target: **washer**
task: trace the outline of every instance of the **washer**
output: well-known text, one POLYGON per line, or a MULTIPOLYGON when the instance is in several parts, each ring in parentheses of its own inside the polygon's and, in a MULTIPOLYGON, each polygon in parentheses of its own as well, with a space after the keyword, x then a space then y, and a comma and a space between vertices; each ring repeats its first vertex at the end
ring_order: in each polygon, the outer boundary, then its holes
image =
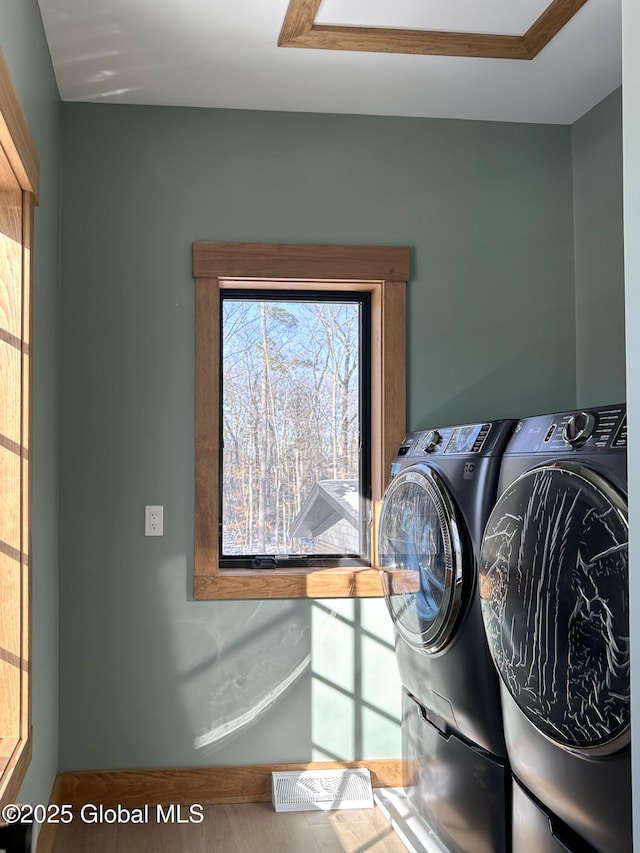
POLYGON ((507 767, 498 678, 488 650, 480 606, 477 567, 483 529, 495 501, 502 452, 516 423, 512 421, 496 421, 408 433, 392 465, 392 476, 384 497, 379 525, 378 558, 387 605, 395 627, 397 661, 405 691, 403 703, 403 754, 408 795, 441 842, 453 853, 498 853, 506 849, 506 814, 510 807, 507 767))
POLYGON ((614 406, 529 418, 520 421, 503 456, 499 487, 500 496, 488 520, 481 548, 480 571, 482 612, 491 653, 500 676, 506 744, 514 777, 513 852, 531 851, 531 837, 539 837, 534 849, 628 853, 632 850, 631 815, 627 466, 626 406, 614 406))

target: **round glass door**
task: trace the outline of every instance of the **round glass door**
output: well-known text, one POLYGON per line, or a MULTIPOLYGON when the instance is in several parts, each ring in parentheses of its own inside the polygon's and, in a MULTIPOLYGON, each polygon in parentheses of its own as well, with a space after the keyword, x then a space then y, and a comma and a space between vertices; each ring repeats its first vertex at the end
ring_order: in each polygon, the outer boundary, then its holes
POLYGON ((560 746, 575 751, 612 753, 629 742, 630 706, 628 580, 628 520, 625 500, 605 479, 592 470, 567 462, 558 462, 531 469, 508 487, 497 503, 485 528, 480 561, 480 591, 483 617, 492 656, 503 681, 516 703, 536 728, 560 746))
POLYGON ((426 467, 413 467, 399 474, 388 488, 383 504, 379 527, 378 556, 386 602, 397 630, 413 647, 425 652, 436 652, 445 646, 453 634, 462 599, 462 549, 459 524, 453 502, 436 472, 426 467))

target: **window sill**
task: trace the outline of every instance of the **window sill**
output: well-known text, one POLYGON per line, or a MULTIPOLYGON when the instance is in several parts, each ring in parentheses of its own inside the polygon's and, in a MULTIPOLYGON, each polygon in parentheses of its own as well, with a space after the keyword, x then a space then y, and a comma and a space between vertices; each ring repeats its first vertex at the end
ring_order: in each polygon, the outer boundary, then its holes
POLYGON ((32 749, 31 737, 26 739, 8 738, 0 738, 0 807, 15 802, 31 759, 32 749))
POLYGON ((211 575, 196 575, 194 582, 194 597, 197 600, 310 598, 381 597, 383 593, 378 569, 369 568, 337 568, 317 569, 306 569, 270 570, 223 570, 211 575))

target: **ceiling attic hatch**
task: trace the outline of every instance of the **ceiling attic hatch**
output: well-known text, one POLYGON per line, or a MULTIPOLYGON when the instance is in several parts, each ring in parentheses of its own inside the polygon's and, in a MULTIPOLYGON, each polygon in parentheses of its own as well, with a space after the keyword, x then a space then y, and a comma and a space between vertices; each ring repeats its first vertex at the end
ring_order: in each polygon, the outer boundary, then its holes
MULTIPOLYGON (((441 25, 435 28, 405 28, 394 26, 366 26, 320 23, 318 19, 322 0, 290 0, 278 42, 278 46, 317 49, 469 57, 503 59, 532 60, 550 42, 588 0, 552 0, 523 34, 508 34, 492 32, 464 31, 464 23, 445 27, 441 25)), ((388 13, 393 17, 393 6, 388 13)))

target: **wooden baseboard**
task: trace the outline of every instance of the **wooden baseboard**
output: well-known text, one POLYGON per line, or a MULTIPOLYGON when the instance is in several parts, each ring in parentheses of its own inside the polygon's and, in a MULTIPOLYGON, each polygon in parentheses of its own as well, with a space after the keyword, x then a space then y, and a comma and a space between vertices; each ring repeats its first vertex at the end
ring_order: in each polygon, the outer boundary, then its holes
MULTIPOLYGON (((271 774, 275 771, 314 769, 331 769, 365 767, 370 770, 373 787, 400 787, 402 783, 402 761, 398 759, 376 759, 346 762, 321 762, 269 765, 252 765, 193 768, 159 769, 62 773, 58 775, 52 790, 50 804, 70 805, 76 813, 86 804, 101 805, 110 809, 119 805, 129 809, 138 808, 148 804, 212 805, 226 803, 269 802, 271 798, 271 774)), ((53 853, 56 824, 42 824, 37 846, 37 853, 53 853)))
POLYGON ((120 804, 127 808, 138 808, 148 804, 210 804, 256 802, 267 802, 271 800, 271 774, 275 771, 364 767, 370 769, 373 787, 397 787, 402 785, 401 759, 378 759, 347 762, 317 762, 304 764, 254 765, 167 769, 159 769, 64 773, 58 776, 55 790, 58 804, 70 804, 75 811, 87 803, 112 807, 120 804))

